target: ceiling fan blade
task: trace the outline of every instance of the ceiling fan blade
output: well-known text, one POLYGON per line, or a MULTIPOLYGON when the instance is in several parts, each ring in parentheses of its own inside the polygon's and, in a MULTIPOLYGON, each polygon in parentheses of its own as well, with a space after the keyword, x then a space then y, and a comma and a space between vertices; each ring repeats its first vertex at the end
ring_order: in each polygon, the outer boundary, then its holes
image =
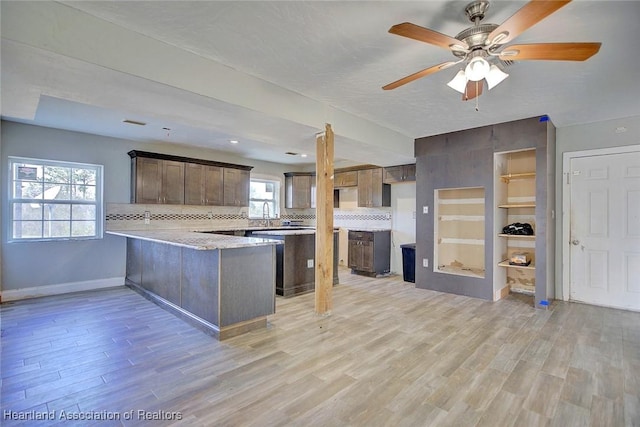
POLYGON ((467 101, 475 98, 481 95, 483 89, 484 83, 484 79, 478 81, 469 81, 466 87, 465 92, 462 97, 462 101, 467 101))
POLYGON ((503 51, 499 53, 499 58, 505 60, 553 60, 576 61, 583 61, 591 57, 599 51, 601 43, 557 43, 513 45, 506 47, 503 51))
POLYGON ((572 0, 552 1, 547 1, 533 0, 528 3, 490 33, 487 39, 490 45, 501 44, 505 44, 512 40, 523 32, 559 9, 572 0))
POLYGON ((407 22, 392 26, 389 30, 389 33, 398 35, 431 44, 451 50, 453 45, 457 48, 452 50, 466 51, 470 47, 464 42, 444 34, 407 22))
POLYGON ((422 70, 398 80, 389 84, 385 85, 382 89, 386 90, 390 90, 411 82, 425 76, 432 74, 450 67, 458 63, 454 61, 448 61, 422 70))

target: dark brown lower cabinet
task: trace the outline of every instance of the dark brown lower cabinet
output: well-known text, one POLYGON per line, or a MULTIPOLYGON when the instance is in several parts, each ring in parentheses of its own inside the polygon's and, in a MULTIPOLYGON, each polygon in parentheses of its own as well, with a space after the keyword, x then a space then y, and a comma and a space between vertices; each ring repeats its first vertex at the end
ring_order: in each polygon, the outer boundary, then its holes
POLYGON ((384 274, 390 271, 390 230, 374 231, 351 230, 348 236, 348 265, 352 272, 374 276, 380 274, 384 274))

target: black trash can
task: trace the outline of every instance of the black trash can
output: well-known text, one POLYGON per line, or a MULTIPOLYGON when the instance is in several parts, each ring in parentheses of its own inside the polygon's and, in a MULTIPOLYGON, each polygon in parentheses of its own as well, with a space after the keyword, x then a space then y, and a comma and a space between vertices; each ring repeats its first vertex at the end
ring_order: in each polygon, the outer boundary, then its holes
POLYGON ((403 266, 403 281, 415 283, 415 253, 416 243, 406 244, 400 245, 402 250, 403 266))

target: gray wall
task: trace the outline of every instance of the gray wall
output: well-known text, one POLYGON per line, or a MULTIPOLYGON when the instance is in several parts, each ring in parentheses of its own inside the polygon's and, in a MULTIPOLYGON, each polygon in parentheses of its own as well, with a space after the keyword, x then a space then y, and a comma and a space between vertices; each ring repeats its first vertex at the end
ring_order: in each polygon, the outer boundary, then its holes
POLYGON ((563 153, 571 152, 634 145, 640 145, 640 116, 632 116, 630 117, 610 120, 594 123, 576 125, 561 128, 557 128, 555 174, 556 172, 556 204, 559 215, 556 215, 556 267, 556 298, 563 299, 562 288, 562 268, 563 246, 562 238, 564 233, 562 212, 563 184, 563 153), (617 128, 626 128, 625 132, 617 132, 617 128))
MULTIPOLYGON (((416 287, 482 298, 492 301, 494 288, 493 280, 494 210, 494 153, 532 148, 536 148, 538 156, 536 166, 542 177, 546 177, 546 153, 548 129, 553 128, 551 122, 541 122, 539 117, 526 119, 434 136, 416 139, 415 148, 417 163, 416 202, 417 207, 416 236, 416 287), (434 189, 461 187, 485 187, 485 278, 478 278, 434 272, 433 265, 434 243, 434 189), (429 258, 429 268, 422 267, 422 258, 429 258), (422 206, 429 206, 429 214, 422 214, 422 206)), ((544 197, 538 197, 546 193, 546 179, 538 178, 537 183, 537 199, 536 218, 537 232, 543 237, 546 232, 545 228, 546 221, 537 213, 547 211, 546 203, 540 203, 544 197)), ((538 295, 538 287, 546 287, 546 281, 536 272, 536 300, 544 298, 542 294, 538 295)), ((542 270, 547 268, 536 252, 536 258, 542 270)))
MULTIPOLYGON (((158 143, 149 143, 111 138, 2 121, 1 126, 1 168, 2 183, 0 192, 3 202, 8 199, 8 188, 6 181, 9 156, 16 156, 99 164, 104 165, 104 203, 130 203, 130 159, 127 152, 133 149, 207 159, 254 166, 252 173, 282 177, 285 165, 250 160, 206 149, 158 143)), ((6 201, 1 207, 0 216, 2 226, 1 275, 0 289, 7 290, 116 278, 124 278, 126 245, 124 238, 105 235, 103 239, 83 241, 27 242, 7 243, 9 213, 6 201)), ((289 171, 297 168, 285 167, 289 171)))

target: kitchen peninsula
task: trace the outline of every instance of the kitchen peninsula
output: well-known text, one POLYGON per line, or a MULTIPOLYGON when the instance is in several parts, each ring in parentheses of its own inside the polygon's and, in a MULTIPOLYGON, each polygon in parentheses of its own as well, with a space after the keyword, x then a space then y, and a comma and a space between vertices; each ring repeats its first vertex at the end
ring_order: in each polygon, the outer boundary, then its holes
POLYGON ((221 340, 267 326, 267 315, 275 313, 276 247, 281 246, 281 242, 264 238, 250 238, 182 231, 163 230, 159 231, 108 231, 107 233, 127 238, 126 284, 149 299, 210 334, 221 340))
MULTIPOLYGON (((275 229, 249 232, 251 236, 262 237, 276 239, 284 243, 276 248, 277 255, 276 268, 276 293, 281 296, 288 297, 315 291, 315 229, 275 229)), ((338 284, 338 229, 333 232, 333 285, 338 284)))

